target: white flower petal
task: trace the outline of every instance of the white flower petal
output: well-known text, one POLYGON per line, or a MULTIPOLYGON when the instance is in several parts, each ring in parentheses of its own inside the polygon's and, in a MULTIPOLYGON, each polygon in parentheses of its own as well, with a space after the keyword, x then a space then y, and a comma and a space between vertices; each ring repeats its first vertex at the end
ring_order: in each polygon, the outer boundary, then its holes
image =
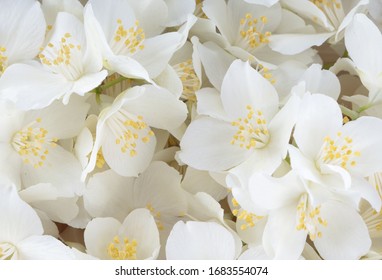
POLYGON ((31 164, 23 164, 22 171, 22 179, 25 186, 29 186, 38 184, 42 182, 45 183, 50 183, 56 187, 61 197, 72 197, 76 192, 80 193, 85 185, 80 180, 82 168, 80 164, 73 154, 70 153, 59 146, 56 147, 49 149, 49 153, 44 161, 42 166, 36 168, 31 164))
POLYGON ((295 147, 291 145, 289 145, 288 149, 289 155, 291 159, 291 163, 292 169, 296 171, 302 178, 309 180, 313 182, 320 183, 321 181, 321 175, 313 160, 309 159, 301 153, 302 152, 295 147))
POLYGON ((194 260, 219 260, 227 260, 235 258, 235 242, 231 233, 221 225, 213 222, 193 222, 193 221, 185 223, 181 220, 173 228, 167 241, 166 250, 166 258, 172 260, 176 259, 179 260, 183 259, 194 260))
POLYGON ((382 47, 382 37, 381 33, 374 23, 363 14, 356 14, 353 20, 346 29, 345 34, 345 44, 350 56, 357 67, 364 71, 368 71, 374 74, 378 74, 382 72, 382 55, 380 51, 382 47))
POLYGON ((371 244, 371 242, 367 228, 360 215, 352 208, 343 203, 335 201, 329 201, 329 202, 322 204, 320 214, 328 223, 326 227, 319 227, 322 232, 322 237, 314 239, 314 243, 321 256, 325 259, 337 259, 341 260, 346 259, 358 259, 369 251, 371 244))
POLYGON ((193 38, 194 49, 196 47, 198 57, 200 60, 206 73, 208 79, 214 87, 218 90, 220 90, 222 85, 223 79, 228 69, 231 64, 235 59, 235 57, 231 55, 224 50, 213 42, 207 42, 203 44, 199 43, 199 39, 193 38))
POLYGON ((200 192, 204 192, 212 196, 217 201, 219 201, 226 197, 228 192, 228 189, 219 184, 210 176, 208 172, 196 170, 191 167, 188 167, 185 175, 182 181, 182 187, 189 192, 193 194, 200 192))
POLYGON ((137 61, 146 69, 149 74, 150 78, 155 78, 164 70, 175 51, 180 48, 183 37, 180 33, 176 32, 170 32, 150 38, 144 40, 143 44, 144 46, 143 50, 137 51, 132 57, 137 61))
POLYGON ((312 93, 319 93, 327 95, 331 97, 335 100, 337 100, 340 94, 341 90, 341 86, 339 80, 336 75, 332 72, 324 69, 322 71, 321 68, 322 66, 318 64, 313 64, 306 70, 301 79, 306 82, 306 90, 312 93))
POLYGON ((142 116, 144 121, 150 126, 156 128, 170 130, 179 127, 187 117, 187 108, 184 103, 174 97, 174 95, 165 89, 149 85, 145 85, 140 87, 135 87, 127 91, 125 96, 127 100, 124 104, 123 108, 137 116, 142 116), (129 99, 130 95, 133 96, 137 95, 137 98, 133 98, 129 99))
POLYGON ((84 205, 89 214, 95 217, 113 217, 121 221, 122 221, 131 210, 131 203, 128 203, 132 194, 132 190, 134 178, 129 178, 123 177, 117 174, 112 170, 109 170, 93 175, 89 180, 87 188, 84 194, 84 205))
POLYGON ((2 33, 1 43, 6 42, 5 46, 7 50, 8 62, 10 64, 27 60, 32 59, 37 55, 44 40, 46 28, 44 16, 39 3, 37 1, 29 0, 6 0, 2 2, 2 7, 0 13, 0 17, 3 22, 1 35, 2 33))
POLYGON ((51 236, 32 236, 25 239, 17 244, 18 256, 19 259, 42 260, 74 260, 74 255, 69 247, 63 244, 62 242, 51 236))
POLYGON ((202 115, 206 115, 217 119, 229 121, 224 110, 223 106, 221 101, 220 94, 216 89, 212 88, 205 88, 201 89, 196 92, 197 100, 197 110, 198 114, 202 115))
POLYGON ((365 177, 382 170, 382 160, 381 162, 382 154, 382 132, 380 128, 382 128, 382 120, 374 117, 362 117, 354 121, 349 122, 345 124, 341 132, 352 139, 352 150, 360 152, 359 156, 353 158, 356 164, 353 166, 349 166, 349 171, 361 175, 365 177))
POLYGON ((74 83, 67 81, 63 76, 26 64, 14 64, 7 68, 7 71, 1 76, 0 83, 0 97, 3 99, 9 100, 15 103, 18 108, 25 110, 38 109, 43 108, 51 104, 55 100, 61 98, 66 93, 71 92, 74 83))
POLYGON ((278 109, 278 96, 276 91, 269 81, 267 80, 255 70, 247 63, 240 60, 235 60, 231 65, 224 78, 222 86, 221 95, 223 106, 229 116, 235 119, 244 116, 243 112, 248 105, 252 106, 254 110, 261 110, 266 120, 270 120, 274 116, 278 109))
POLYGON ((222 171, 233 167, 239 164, 249 157, 251 151, 241 148, 237 145, 233 145, 230 143, 237 129, 229 123, 207 117, 201 117, 190 124, 180 143, 181 150, 178 155, 182 162, 184 162, 196 169, 212 171, 222 171))
POLYGON ((303 230, 299 231, 296 228, 296 220, 297 210, 295 204, 290 205, 292 206, 285 207, 272 211, 268 217, 268 221, 263 234, 263 245, 266 253, 276 259, 298 259, 303 251, 307 234, 303 230))
POLYGON ((366 180, 364 178, 356 176, 352 176, 351 181, 352 179, 352 184, 351 189, 359 193, 360 193, 361 197, 368 201, 373 208, 377 211, 379 212, 381 209, 381 203, 382 205, 381 199, 377 190, 377 189, 366 180))
POLYGON ((159 234, 155 221, 149 210, 140 208, 133 211, 127 216, 118 232, 120 235, 125 236, 131 240, 136 240, 137 244, 137 259, 156 259, 158 255, 160 247, 159 234))
POLYGON ((2 225, 2 229, 0 232, 0 240, 16 244, 29 236, 36 235, 41 235, 43 232, 41 221, 35 211, 28 204, 21 200, 14 186, 0 185, 0 224, 2 225))
POLYGON ((87 253, 95 257, 102 259, 112 259, 107 253, 107 246, 112 242, 114 237, 118 234, 118 231, 121 225, 122 224, 113 218, 96 218, 89 222, 85 230, 84 235, 84 240, 86 248, 87 253))
MULTIPOLYGON (((86 74, 79 79, 74 82, 73 88, 73 92, 83 96, 86 93, 90 91, 100 85, 107 75, 108 74, 106 70, 102 70, 101 72, 93 73, 86 74)), ((64 100, 64 104, 67 103, 65 98, 64 100)))
POLYGON ((307 157, 313 160, 318 154, 326 136, 331 136, 336 134, 342 128, 342 114, 339 106, 335 100, 324 95, 318 94, 306 95, 305 96, 302 102, 298 120, 296 124, 293 136, 301 152, 307 157))
MULTIPOLYGON (((138 1, 134 0, 128 0, 124 2, 128 2, 132 8, 136 17, 139 21, 147 37, 151 37, 158 34, 162 33, 165 27, 165 22, 167 18, 168 14, 168 8, 164 0, 142 0, 138 1)), ((117 7, 113 8, 116 9, 117 7)))
POLYGON ((151 83, 154 83, 149 76, 149 74, 144 66, 142 66, 139 62, 132 58, 127 56, 117 55, 110 55, 105 58, 105 67, 110 70, 116 72, 125 77, 139 79, 143 79, 151 83))
POLYGON ((168 0, 164 1, 166 2, 168 9, 168 17, 166 22, 166 26, 174 26, 179 25, 186 21, 188 15, 193 13, 195 9, 195 1, 191 0, 168 0))
POLYGON ((292 55, 300 53, 308 49, 313 46, 319 46, 323 44, 327 39, 334 35, 334 31, 329 33, 305 34, 276 34, 269 37, 269 45, 271 49, 285 55, 292 55))
POLYGON ((272 210, 284 207, 294 203, 296 205, 300 195, 304 192, 304 188, 301 182, 296 175, 294 171, 288 173, 283 177, 279 178, 275 178, 258 173, 253 175, 250 179, 249 185, 248 189, 251 197, 251 199, 256 206, 263 209, 272 210))

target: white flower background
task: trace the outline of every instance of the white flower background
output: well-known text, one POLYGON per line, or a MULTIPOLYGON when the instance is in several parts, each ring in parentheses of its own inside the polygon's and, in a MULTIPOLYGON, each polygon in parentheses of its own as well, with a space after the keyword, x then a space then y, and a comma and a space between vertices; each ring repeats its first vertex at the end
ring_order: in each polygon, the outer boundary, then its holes
POLYGON ((118 260, 161 259, 382 259, 382 0, 88 0, 0 0, 0 259, 113 259, 118 260))

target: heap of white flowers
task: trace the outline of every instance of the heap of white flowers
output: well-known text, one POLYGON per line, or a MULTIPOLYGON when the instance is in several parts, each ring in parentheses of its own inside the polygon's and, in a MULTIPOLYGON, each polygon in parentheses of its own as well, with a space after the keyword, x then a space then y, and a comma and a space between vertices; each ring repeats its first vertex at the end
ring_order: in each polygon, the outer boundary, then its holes
POLYGON ((382 259, 382 0, 86 0, 0 0, 0 259, 316 259, 382 259))

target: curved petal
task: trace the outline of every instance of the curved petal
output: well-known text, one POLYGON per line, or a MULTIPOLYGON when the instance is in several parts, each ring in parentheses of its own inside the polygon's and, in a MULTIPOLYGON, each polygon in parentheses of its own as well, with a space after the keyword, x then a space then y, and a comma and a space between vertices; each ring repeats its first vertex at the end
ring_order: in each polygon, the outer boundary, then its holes
POLYGON ((313 46, 319 46, 323 44, 326 40, 335 34, 333 31, 329 33, 305 34, 279 34, 273 35, 269 37, 269 45, 271 49, 285 55, 292 55, 300 53, 308 49, 313 46))
POLYGON ((306 70, 301 79, 306 82, 306 90, 312 93, 319 93, 327 95, 331 97, 335 100, 337 100, 340 94, 341 90, 341 86, 339 80, 336 75, 332 72, 324 69, 321 70, 321 65, 317 64, 313 64, 306 70))
POLYGON ((167 259, 178 260, 224 260, 235 259, 235 242, 231 233, 221 225, 213 222, 195 222, 191 221, 186 223, 179 221, 173 228, 169 236, 166 246, 166 255, 167 259))
POLYGON ((40 220, 33 208, 23 201, 21 199, 13 186, 0 185, 0 224, 2 225, 2 229, 0 232, 0 238, 1 242, 8 242, 16 244, 29 236, 36 235, 41 235, 43 232, 43 228, 40 220))
POLYGON ((137 116, 142 116, 145 122, 152 127, 169 130, 177 128, 184 122, 187 116, 187 108, 185 104, 179 100, 171 93, 168 90, 149 85, 145 85, 140 87, 135 87, 127 91, 125 95, 121 95, 123 100, 126 96, 126 100, 124 103, 123 108, 137 116), (138 97, 129 99, 129 95, 138 97))
POLYGON ((352 208, 343 203, 336 201, 329 201, 326 203, 322 204, 320 214, 327 222, 327 227, 319 227, 322 233, 322 237, 318 237, 313 241, 316 247, 321 256, 325 259, 336 259, 340 260, 349 259, 358 259, 369 251, 371 244, 371 242, 367 228, 361 216, 352 208))
POLYGON ((214 87, 218 90, 222 89, 221 88, 224 77, 228 69, 231 64, 236 58, 227 52, 219 46, 213 42, 199 43, 199 40, 196 38, 192 38, 193 45, 197 50, 197 54, 202 64, 208 79, 214 87))
POLYGON ((125 77, 137 79, 143 79, 151 83, 155 84, 151 79, 145 67, 140 63, 134 59, 127 56, 117 55, 110 55, 104 58, 104 67, 112 71, 116 72, 125 77))
POLYGON ((316 94, 312 95, 305 95, 302 102, 298 120, 295 126, 294 134, 294 138, 301 152, 308 158, 313 160, 318 154, 324 142, 324 137, 335 135, 342 127, 342 114, 339 106, 336 101, 329 97, 321 94, 316 94))
POLYGON ((230 117, 235 119, 247 114, 243 113, 248 105, 252 106, 254 110, 261 110, 266 120, 270 120, 276 113, 278 109, 278 101, 279 103, 278 95, 271 83, 250 66, 248 62, 244 62, 240 60, 235 60, 231 65, 226 74, 223 80, 221 95, 222 103, 225 110, 230 117))
POLYGON ((296 218, 297 212, 296 205, 292 203, 292 205, 275 210, 270 213, 268 217, 268 221, 263 234, 263 245, 266 253, 276 259, 293 259, 295 260, 299 258, 304 248, 307 235, 305 231, 296 229, 296 218))
POLYGON ((137 244, 137 259, 153 259, 157 258, 159 251, 160 247, 159 234, 156 223, 154 219, 149 210, 140 208, 133 211, 127 216, 118 232, 121 236, 125 236, 130 240, 136 240, 137 244))
POLYGON ((197 100, 197 110, 198 114, 202 115, 206 115, 216 119, 224 120, 229 122, 229 118, 227 118, 226 114, 222 105, 220 94, 216 89, 212 88, 204 88, 202 89, 201 89, 196 92, 197 100))
POLYGON ((108 244, 112 242, 114 237, 118 234, 118 231, 121 225, 122 224, 113 218, 96 218, 89 222, 85 230, 84 235, 84 240, 86 248, 87 253, 95 257, 102 259, 112 259, 107 253, 107 248, 108 244))
POLYGON ((166 2, 168 9, 168 15, 166 23, 166 26, 175 26, 179 25, 183 23, 187 20, 188 15, 193 13, 195 9, 195 1, 191 0, 167 0, 164 2, 166 2))
POLYGON ((168 8, 164 0, 142 0, 138 1, 134 0, 128 0, 124 2, 129 3, 136 17, 139 21, 147 37, 151 37, 158 34, 162 33, 165 27, 164 25, 168 15, 168 8))
POLYGON ((342 133, 352 139, 351 147, 354 152, 358 152, 361 154, 352 158, 354 160, 355 164, 348 166, 349 172, 357 174, 365 177, 382 170, 382 160, 381 162, 382 154, 382 120, 378 118, 365 116, 345 124, 342 130, 342 133))
POLYGON ((0 17, 3 21, 1 32, 2 36, 0 40, 0 44, 6 47, 7 51, 8 61, 9 64, 26 60, 32 59, 37 55, 44 40, 46 28, 45 19, 39 3, 37 1, 27 0, 6 0, 2 2, 2 7, 0 13, 0 17))
POLYGON ((112 170, 108 170, 103 172, 95 174, 90 178, 85 192, 83 197, 84 199, 84 206, 88 213, 94 217, 113 217, 121 221, 124 219, 131 210, 131 204, 126 202, 132 194, 132 189, 134 181, 134 178, 130 178, 123 177, 117 174, 112 170))
POLYGON ((54 100, 59 99, 64 95, 72 92, 73 82, 67 80, 63 76, 44 70, 40 67, 36 67, 26 64, 14 64, 7 68, 7 69, 1 77, 0 82, 0 97, 3 99, 9 100, 15 103, 18 108, 25 110, 38 109, 46 107, 51 104, 54 100))
POLYGON ((279 178, 275 178, 268 176, 263 175, 259 173, 253 175, 250 179, 249 187, 249 192, 252 200, 254 204, 263 209, 272 210, 284 207, 294 203, 297 204, 299 198, 304 191, 304 188, 301 182, 296 175, 295 172, 292 171, 283 177, 279 178))
POLYGON ((165 68, 175 51, 180 48, 183 37, 180 33, 176 32, 170 32, 150 38, 144 40, 143 44, 144 48, 133 55, 134 60, 138 61, 147 71, 152 79, 153 78, 157 77, 165 68))
POLYGON ((74 260, 74 255, 69 247, 65 245, 60 241, 53 237, 45 235, 46 236, 32 236, 25 239, 17 244, 18 255, 19 259, 40 260, 74 260))
POLYGON ((236 128, 229 123, 207 117, 202 117, 192 122, 187 129, 180 143, 181 150, 178 155, 181 161, 191 166, 196 169, 212 171, 222 171, 233 167, 239 164, 249 157, 252 152, 244 148, 240 148, 238 145, 232 145, 231 142, 236 132, 236 128))
POLYGON ((293 170, 294 170, 303 178, 312 181, 316 183, 320 183, 321 181, 321 175, 313 160, 309 159, 301 153, 302 152, 295 147, 291 145, 289 145, 288 150, 291 161, 291 165, 293 170))
POLYGON ((382 72, 382 55, 380 51, 382 48, 382 37, 381 33, 375 24, 363 14, 356 14, 353 20, 346 29, 345 34, 345 44, 350 56, 357 67, 363 71, 370 72, 374 74, 378 74, 382 72))

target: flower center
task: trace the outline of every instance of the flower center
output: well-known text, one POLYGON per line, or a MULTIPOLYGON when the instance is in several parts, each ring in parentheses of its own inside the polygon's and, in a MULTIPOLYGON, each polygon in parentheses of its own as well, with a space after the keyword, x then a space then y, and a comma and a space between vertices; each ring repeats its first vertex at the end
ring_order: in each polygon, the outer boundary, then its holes
POLYGON ((7 61, 8 59, 6 55, 5 57, 6 48, 2 46, 0 46, 0 74, 2 74, 5 70, 7 65, 7 61))
POLYGON ((137 258, 136 253, 138 252, 136 251, 137 245, 137 241, 134 239, 131 241, 128 240, 128 238, 124 238, 122 243, 121 244, 119 236, 114 236, 113 241, 109 244, 107 248, 107 252, 110 257, 115 260, 136 260, 137 258))
POLYGON ((15 133, 12 140, 12 145, 15 150, 22 157, 24 164, 32 164, 36 168, 43 166, 49 152, 49 147, 53 148, 57 146, 56 142, 59 140, 56 138, 51 138, 47 137, 48 131, 38 125, 42 120, 39 118, 21 130, 15 133))
POLYGON ((145 38, 145 34, 142 28, 139 27, 139 22, 140 21, 136 20, 133 26, 128 29, 125 29, 123 23, 121 19, 117 19, 117 27, 114 33, 112 41, 110 45, 113 50, 115 54, 120 54, 131 55, 137 52, 138 49, 143 51, 144 47, 143 42, 145 38))
POLYGON ((82 66, 82 56, 81 45, 77 44, 70 33, 66 33, 61 37, 60 41, 54 43, 50 42, 44 50, 39 55, 40 60, 42 64, 47 66, 51 69, 56 73, 60 73, 68 79, 73 81, 78 79, 82 75, 83 71, 82 66))
POLYGON ((343 137, 341 132, 338 132, 335 140, 328 136, 324 138, 324 142, 321 148, 318 159, 319 166, 321 163, 335 165, 340 166, 345 169, 348 169, 349 165, 353 167, 356 165, 356 158, 360 156, 360 152, 352 149, 353 139, 347 136, 343 137))
POLYGON ((240 118, 230 124, 238 129, 231 141, 231 145, 238 145, 242 148, 250 149, 255 148, 260 148, 264 147, 267 143, 269 139, 269 132, 266 125, 266 121, 261 110, 255 112, 251 105, 247 105, 246 108, 248 112, 245 118, 240 118))
POLYGON ((115 144, 120 145, 121 153, 129 153, 130 156, 133 157, 137 155, 137 144, 142 143, 144 144, 149 142, 154 135, 153 131, 149 127, 143 120, 143 117, 141 116, 136 117, 129 113, 123 109, 121 109, 107 120, 108 124, 113 133, 116 137, 115 144))
POLYGON ((240 227, 241 230, 245 230, 256 225, 256 223, 264 218, 264 216, 259 216, 253 213, 248 212, 245 210, 241 208, 239 204, 235 198, 232 198, 232 205, 236 208, 232 210, 232 214, 236 217, 238 221, 242 221, 244 222, 240 227))
POLYGON ((191 59, 188 60, 183 62, 175 65, 173 67, 176 72, 178 76, 181 80, 183 85, 183 90, 182 97, 186 100, 196 101, 195 91, 197 91, 200 87, 200 81, 195 73, 191 59))
MULTIPOLYGON (((323 12, 334 27, 337 28, 339 27, 341 23, 345 16, 341 2, 341 0, 309 0, 312 2, 323 12)), ((317 17, 312 19, 317 22, 318 21, 317 17)))
POLYGON ((103 168, 106 162, 103 155, 102 148, 102 147, 98 150, 97 155, 96 162, 96 166, 101 169, 102 168, 103 168))
POLYGON ((303 194, 300 198, 299 202, 297 206, 297 224, 296 229, 300 231, 301 230, 307 231, 311 240, 314 241, 317 237, 320 238, 322 237, 322 232, 318 229, 321 227, 326 227, 328 224, 328 222, 320 216, 320 210, 321 206, 313 208, 308 202, 308 198, 307 194, 303 194))
POLYGON ((237 38, 237 44, 248 51, 250 51, 268 43, 269 43, 269 36, 271 36, 271 32, 268 31, 264 32, 263 30, 268 20, 264 15, 259 18, 255 18, 249 13, 247 13, 244 18, 241 19, 240 22, 239 34, 237 38))
POLYGON ((16 248, 12 244, 5 242, 4 243, 0 243, 0 260, 8 260, 12 259, 13 256, 16 252, 16 248))
POLYGON ((158 228, 158 230, 162 230, 164 229, 164 225, 163 224, 160 220, 161 216, 161 214, 158 210, 158 212, 156 212, 153 206, 149 203, 146 206, 146 207, 150 212, 151 214, 154 218, 156 222, 156 224, 158 228))

